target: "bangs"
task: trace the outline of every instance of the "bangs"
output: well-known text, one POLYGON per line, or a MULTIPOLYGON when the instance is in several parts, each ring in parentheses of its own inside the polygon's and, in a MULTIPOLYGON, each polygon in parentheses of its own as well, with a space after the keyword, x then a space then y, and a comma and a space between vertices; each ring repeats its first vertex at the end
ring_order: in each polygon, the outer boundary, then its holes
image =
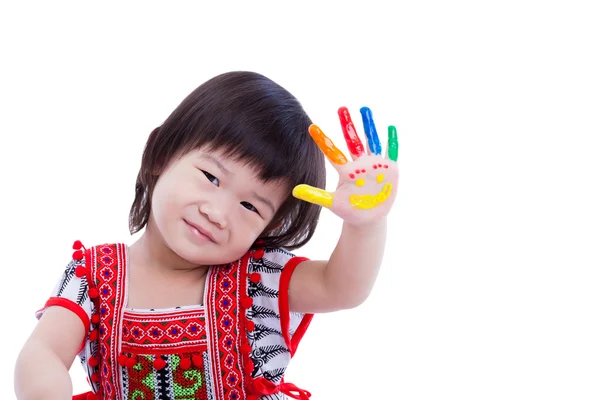
POLYGON ((229 72, 211 79, 189 94, 162 124, 152 132, 147 142, 136 184, 136 198, 130 212, 130 230, 133 234, 146 225, 150 211, 150 199, 156 180, 155 171, 161 171, 176 157, 197 149, 206 148, 220 151, 226 156, 247 165, 256 172, 258 178, 265 182, 279 181, 289 189, 289 196, 278 211, 274 219, 278 224, 259 237, 263 245, 293 249, 304 245, 314 233, 321 207, 298 200, 292 196, 291 189, 299 183, 325 189, 325 158, 307 130, 312 122, 297 99, 284 88, 262 75, 251 72, 229 72))
POLYGON ((313 141, 307 131, 311 120, 305 121, 304 126, 289 127, 279 121, 271 121, 265 124, 260 121, 254 121, 250 124, 246 123, 242 126, 232 118, 229 123, 212 132, 208 132, 198 137, 198 141, 192 145, 194 149, 206 146, 209 150, 218 150, 225 156, 241 163, 247 166, 256 172, 258 178, 264 182, 285 181, 287 186, 291 187, 312 180, 309 165, 314 165, 314 152, 306 151, 307 144, 313 141), (272 139, 280 136, 285 136, 285 143, 276 143, 272 139), (265 129, 266 125, 271 129, 265 129))

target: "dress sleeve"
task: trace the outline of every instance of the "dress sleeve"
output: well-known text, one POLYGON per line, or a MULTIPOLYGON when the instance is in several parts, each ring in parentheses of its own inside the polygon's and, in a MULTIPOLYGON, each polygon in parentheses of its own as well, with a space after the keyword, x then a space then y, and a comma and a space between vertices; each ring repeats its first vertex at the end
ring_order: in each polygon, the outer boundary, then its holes
POLYGON ((271 329, 275 329, 280 332, 285 345, 289 351, 289 357, 293 356, 299 343, 312 320, 313 314, 292 313, 289 309, 289 285, 291 277, 296 266, 308 258, 299 257, 283 249, 270 249, 265 251, 259 250, 255 254, 249 266, 249 295, 253 298, 252 317, 257 323, 262 325, 267 332, 271 329))
POLYGON ((97 289, 89 286, 92 279, 88 262, 90 254, 78 240, 73 245, 74 252, 71 260, 66 266, 44 306, 34 314, 39 320, 49 307, 56 306, 65 308, 77 315, 82 322, 86 333, 79 352, 79 357, 87 377, 88 382, 96 393, 99 389, 99 382, 93 379, 97 368, 90 362, 92 358, 97 359, 98 347, 96 339, 92 339, 92 333, 98 331, 90 329, 97 323, 98 316, 92 317, 96 310, 90 294, 95 298, 98 294, 97 289))
POLYGON ((76 314, 82 322, 85 328, 85 332, 88 332, 90 327, 90 319, 93 307, 88 292, 88 283, 86 274, 85 261, 82 259, 78 260, 74 258, 67 265, 55 286, 44 306, 34 313, 39 320, 46 310, 52 306, 57 306, 65 308, 76 314))

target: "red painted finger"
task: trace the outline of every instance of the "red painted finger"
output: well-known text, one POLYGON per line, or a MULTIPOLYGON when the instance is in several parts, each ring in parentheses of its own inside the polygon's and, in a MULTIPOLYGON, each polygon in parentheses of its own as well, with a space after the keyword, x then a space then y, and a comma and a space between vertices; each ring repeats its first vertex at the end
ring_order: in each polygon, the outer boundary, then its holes
POLYGON ((338 111, 338 113, 344 136, 349 150, 353 157, 357 158, 364 155, 365 151, 362 143, 357 133, 349 112, 346 107, 341 107, 338 111))

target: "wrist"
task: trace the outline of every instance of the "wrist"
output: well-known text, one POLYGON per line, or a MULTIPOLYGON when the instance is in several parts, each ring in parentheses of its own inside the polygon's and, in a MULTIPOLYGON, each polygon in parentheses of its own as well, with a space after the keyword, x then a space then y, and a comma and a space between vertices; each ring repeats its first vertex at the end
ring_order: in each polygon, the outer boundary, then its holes
POLYGON ((348 222, 344 221, 343 225, 343 229, 354 231, 363 234, 373 234, 374 232, 378 232, 386 229, 387 225, 387 217, 383 217, 376 220, 363 223, 355 224, 348 222))

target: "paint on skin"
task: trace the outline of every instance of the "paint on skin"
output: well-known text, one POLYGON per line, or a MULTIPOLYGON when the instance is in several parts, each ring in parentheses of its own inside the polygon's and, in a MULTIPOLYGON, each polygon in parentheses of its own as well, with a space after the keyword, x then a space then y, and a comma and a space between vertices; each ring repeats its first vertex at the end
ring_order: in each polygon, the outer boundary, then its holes
POLYGON ((374 208, 385 202, 390 195, 392 190, 392 186, 390 183, 386 183, 380 192, 375 195, 368 194, 366 195, 354 195, 350 196, 350 203, 353 207, 365 210, 374 208))
POLYGON ((363 124, 364 129, 368 144, 371 154, 376 155, 381 155, 381 145, 376 129, 373 118, 372 111, 367 107, 362 107, 360 110, 362 116, 363 124))
POLYGON ((317 125, 312 124, 309 128, 309 133, 315 142, 327 158, 333 163, 338 165, 342 165, 348 162, 345 156, 335 145, 322 131, 317 125))
POLYGON ((305 201, 322 206, 330 208, 332 206, 334 197, 332 193, 326 191, 321 189, 315 188, 305 184, 302 184, 295 187, 292 192, 293 196, 301 200, 305 201))
POLYGON ((357 158, 364 154, 364 148, 357 133, 349 113, 348 109, 346 107, 342 107, 338 110, 338 114, 342 128, 345 139, 349 150, 352 155, 357 158))
POLYGON ((395 127, 393 126, 389 126, 388 131, 388 158, 393 161, 397 161, 398 153, 398 145, 397 132, 395 127))

